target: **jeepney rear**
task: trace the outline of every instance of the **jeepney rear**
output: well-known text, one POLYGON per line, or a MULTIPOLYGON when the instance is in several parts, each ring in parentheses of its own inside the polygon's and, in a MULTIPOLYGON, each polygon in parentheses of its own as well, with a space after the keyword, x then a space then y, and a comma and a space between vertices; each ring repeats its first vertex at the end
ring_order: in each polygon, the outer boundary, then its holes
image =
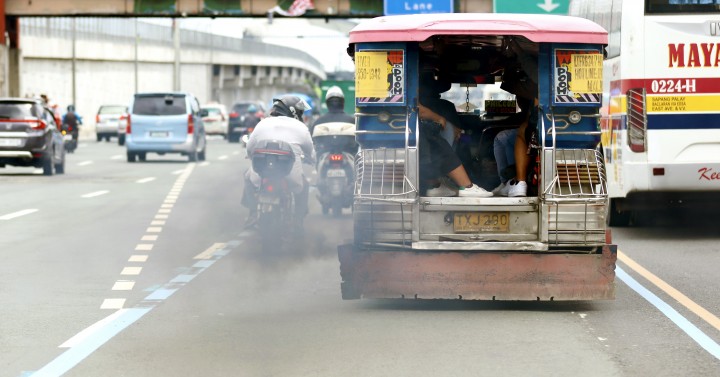
POLYGON ((338 247, 343 299, 383 298, 507 300, 589 300, 614 298, 616 246, 611 244, 606 219, 608 201, 606 189, 604 163, 600 150, 599 113, 602 83, 602 61, 608 34, 595 23, 574 17, 502 14, 436 14, 381 17, 364 22, 350 32, 351 51, 356 67, 356 139, 361 147, 356 163, 353 242, 338 247), (419 76, 429 69, 467 90, 466 103, 459 106, 464 134, 456 149, 474 182, 491 191, 499 177, 492 152, 493 138, 501 130, 514 127, 484 113, 470 110, 470 97, 477 98, 478 87, 497 85, 513 76, 538 99, 535 143, 532 150, 530 189, 526 197, 427 197, 420 188, 419 158, 422 152, 417 143, 419 131, 418 106, 419 76))

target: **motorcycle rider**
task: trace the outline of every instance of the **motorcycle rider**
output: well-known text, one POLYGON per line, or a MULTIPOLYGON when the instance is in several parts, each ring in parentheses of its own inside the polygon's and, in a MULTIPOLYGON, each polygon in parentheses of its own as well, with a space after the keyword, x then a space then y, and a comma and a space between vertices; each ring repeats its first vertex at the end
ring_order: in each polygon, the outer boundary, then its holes
POLYGON ((74 142, 77 143, 79 132, 79 127, 82 123, 82 119, 80 115, 76 113, 73 105, 67 105, 67 111, 62 117, 62 129, 69 129, 72 136, 74 142))
MULTIPOLYGON (((288 184, 295 195, 295 207, 298 226, 302 226, 302 220, 308 211, 309 185, 303 171, 302 162, 313 165, 315 161, 315 154, 313 142, 307 127, 302 121, 303 113, 311 108, 306 101, 296 96, 286 95, 280 98, 275 98, 269 116, 258 123, 249 137, 247 145, 247 154, 251 159, 256 150, 265 148, 268 142, 284 142, 291 145, 295 158, 294 164, 290 173, 287 177, 288 184)), ((242 204, 251 211, 245 224, 247 228, 254 227, 257 216, 257 193, 261 184, 261 177, 250 167, 245 173, 245 189, 243 195, 242 204)))
POLYGON ((310 126, 310 134, 312 135, 315 125, 330 122, 338 122, 355 123, 355 117, 344 112, 344 108, 345 100, 343 91, 337 86, 331 86, 326 93, 326 104, 329 112, 321 116, 310 126))

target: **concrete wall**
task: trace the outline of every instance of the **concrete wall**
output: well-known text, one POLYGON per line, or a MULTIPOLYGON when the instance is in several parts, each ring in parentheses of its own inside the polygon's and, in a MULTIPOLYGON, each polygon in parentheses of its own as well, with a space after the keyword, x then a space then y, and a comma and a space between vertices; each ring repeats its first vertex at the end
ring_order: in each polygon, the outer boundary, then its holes
MULTIPOLYGON (((20 96, 38 96, 45 93, 64 113, 67 106, 74 103, 85 124, 83 135, 87 137, 94 135, 94 119, 98 108, 104 104, 127 104, 134 93, 152 91, 173 91, 175 50, 166 40, 148 38, 142 39, 135 46, 135 39, 116 35, 109 37, 101 34, 76 31, 74 46, 72 35, 66 28, 53 33, 50 27, 34 28, 29 24, 22 37, 20 84, 20 96), (73 61, 75 66, 75 82, 73 91, 73 61)), ((218 39, 203 35, 182 35, 187 41, 180 49, 180 90, 193 93, 201 102, 218 101, 230 107, 234 102, 248 100, 270 101, 272 95, 283 92, 312 90, 307 82, 318 82, 326 77, 321 63, 303 52, 283 47, 229 39, 225 36, 218 39), (213 65, 218 66, 217 75, 213 75, 213 65)), ((168 34, 171 29, 165 28, 168 34)))

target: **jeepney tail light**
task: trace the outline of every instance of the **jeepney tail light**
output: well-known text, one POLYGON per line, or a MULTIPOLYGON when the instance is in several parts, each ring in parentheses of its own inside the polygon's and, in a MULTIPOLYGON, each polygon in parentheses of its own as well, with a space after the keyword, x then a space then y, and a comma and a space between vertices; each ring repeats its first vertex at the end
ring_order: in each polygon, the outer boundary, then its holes
POLYGON ((647 118, 646 107, 646 95, 644 87, 639 89, 630 89, 627 93, 627 138, 631 151, 640 153, 646 151, 647 118))
POLYGON ((329 156, 330 160, 330 161, 337 162, 342 161, 343 159, 343 155, 341 154, 332 154, 329 156))

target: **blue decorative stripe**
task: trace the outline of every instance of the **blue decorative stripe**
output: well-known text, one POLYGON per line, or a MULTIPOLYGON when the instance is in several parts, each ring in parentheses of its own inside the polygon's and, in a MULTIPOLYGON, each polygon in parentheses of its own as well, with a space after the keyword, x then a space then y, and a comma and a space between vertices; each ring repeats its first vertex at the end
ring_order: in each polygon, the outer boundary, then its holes
POLYGON ((686 129, 720 129, 720 113, 715 114, 648 114, 648 129, 653 130, 686 129))

